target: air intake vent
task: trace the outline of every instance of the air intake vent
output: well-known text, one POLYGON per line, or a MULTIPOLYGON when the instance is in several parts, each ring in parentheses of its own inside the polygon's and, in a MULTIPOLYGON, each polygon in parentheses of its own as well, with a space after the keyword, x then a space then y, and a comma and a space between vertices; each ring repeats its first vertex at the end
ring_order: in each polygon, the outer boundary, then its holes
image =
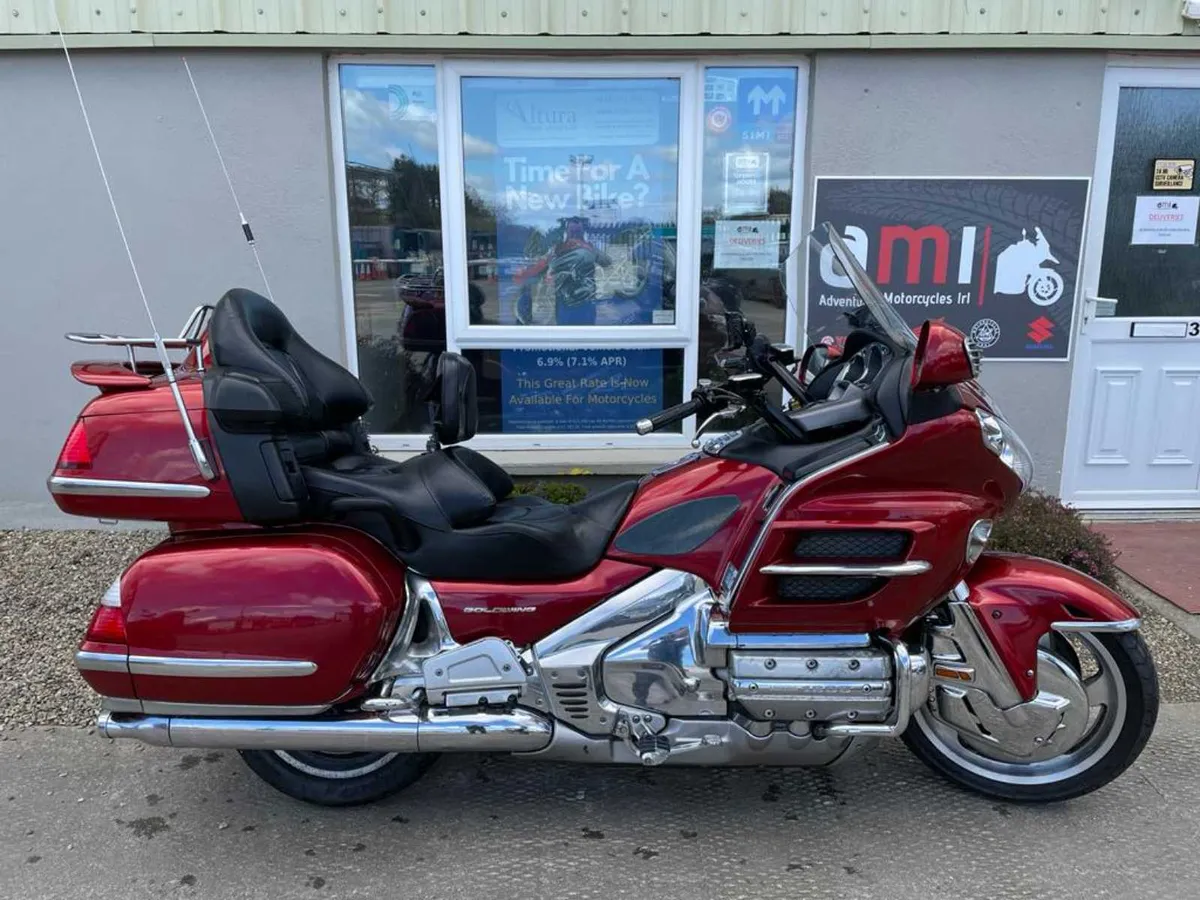
POLYGON ((901 530, 860 529, 847 530, 838 529, 806 532, 800 533, 792 553, 797 559, 814 560, 826 560, 831 559, 848 560, 895 561, 902 560, 909 546, 909 533, 901 530))
POLYGON ((873 593, 883 586, 887 579, 873 576, 828 576, 802 575, 779 577, 777 584, 777 594, 779 599, 784 601, 822 603, 856 601, 873 593))
POLYGON ((590 693, 587 686, 584 682, 555 683, 553 690, 557 704, 568 718, 577 720, 588 719, 590 710, 590 693))

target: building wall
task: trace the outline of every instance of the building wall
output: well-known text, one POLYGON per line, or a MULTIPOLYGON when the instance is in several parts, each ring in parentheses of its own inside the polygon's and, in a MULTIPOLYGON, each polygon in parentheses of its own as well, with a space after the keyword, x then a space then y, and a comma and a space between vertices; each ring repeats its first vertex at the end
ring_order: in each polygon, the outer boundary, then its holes
MULTIPOLYGON (((812 78, 808 152, 810 175, 953 176, 1091 176, 1094 169, 1105 58, 1101 53, 924 53, 835 53, 815 55, 812 78)), ((1069 362, 986 362, 982 380, 1033 452, 1038 486, 1057 492, 1061 475, 1070 387, 1069 362)))
MULTIPOLYGON (((104 347, 92 351, 62 339, 67 330, 145 334, 148 327, 100 179, 62 55, 49 53, 0 53, 0 295, 4 303, 0 343, 0 527, 89 524, 57 513, 43 484, 73 418, 94 391, 72 381, 68 369, 71 360, 112 354, 104 347)), ((215 302, 230 286, 263 289, 181 63, 177 54, 119 51, 75 54, 78 76, 142 280, 162 335, 174 335, 195 305, 215 302)), ((324 67, 320 52, 193 52, 188 58, 247 217, 251 220, 274 294, 302 332, 325 353, 343 357, 324 67)))

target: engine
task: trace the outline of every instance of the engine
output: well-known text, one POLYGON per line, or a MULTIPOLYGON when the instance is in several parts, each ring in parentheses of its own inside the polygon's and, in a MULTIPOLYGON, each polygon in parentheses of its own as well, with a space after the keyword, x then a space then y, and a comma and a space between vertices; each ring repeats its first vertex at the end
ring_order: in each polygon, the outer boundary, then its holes
POLYGON ((820 722, 885 722, 892 708, 894 667, 890 655, 872 648, 804 651, 731 651, 728 681, 731 696, 753 719, 820 722))

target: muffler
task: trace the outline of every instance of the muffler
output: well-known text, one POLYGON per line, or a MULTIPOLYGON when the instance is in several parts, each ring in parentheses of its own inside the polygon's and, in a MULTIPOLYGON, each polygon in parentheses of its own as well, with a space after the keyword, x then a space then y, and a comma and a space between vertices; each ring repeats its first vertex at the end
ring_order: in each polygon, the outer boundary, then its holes
POLYGON ((102 712, 96 724, 101 735, 112 739, 134 739, 151 745, 180 748, 221 749, 305 750, 331 752, 526 752, 540 750, 549 745, 554 727, 550 719, 532 711, 517 709, 510 712, 496 713, 428 710, 419 715, 396 713, 335 719, 295 720, 161 716, 102 712))

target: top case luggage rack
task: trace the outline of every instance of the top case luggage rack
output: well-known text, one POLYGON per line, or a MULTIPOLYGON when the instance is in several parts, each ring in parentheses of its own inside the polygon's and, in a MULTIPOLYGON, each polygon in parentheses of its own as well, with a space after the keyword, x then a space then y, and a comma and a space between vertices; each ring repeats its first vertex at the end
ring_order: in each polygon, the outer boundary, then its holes
MULTIPOLYGON (((138 363, 134 349, 154 349, 156 345, 154 337, 139 337, 98 333, 69 332, 65 336, 67 340, 81 344, 126 347, 129 364, 134 373, 138 371, 138 363)), ((189 316, 178 337, 161 339, 164 348, 168 350, 188 350, 200 347, 206 325, 214 307, 206 304, 196 307, 189 316)), ((203 372, 203 361, 198 351, 197 355, 197 368, 203 372)))

